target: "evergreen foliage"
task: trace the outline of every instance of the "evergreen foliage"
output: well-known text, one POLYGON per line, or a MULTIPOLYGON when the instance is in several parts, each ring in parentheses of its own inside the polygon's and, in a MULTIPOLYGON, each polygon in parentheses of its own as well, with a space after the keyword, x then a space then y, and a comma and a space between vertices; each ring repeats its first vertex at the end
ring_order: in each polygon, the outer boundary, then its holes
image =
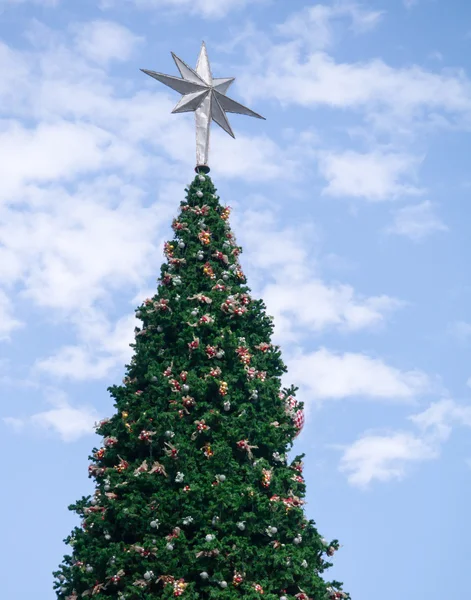
POLYGON ((65 541, 73 548, 56 573, 55 589, 59 600, 73 600, 90 596, 133 599, 174 598, 224 600, 258 600, 262 594, 269 600, 348 598, 337 582, 326 583, 322 577, 339 542, 326 543, 303 512, 305 485, 302 474, 302 455, 288 463, 287 456, 302 423, 302 406, 293 398, 296 388, 282 389, 281 376, 286 370, 278 347, 271 344, 273 325, 262 301, 251 298, 238 258, 241 251, 228 224, 230 209, 221 205, 210 177, 199 173, 189 188, 178 219, 173 220, 174 240, 165 244, 166 263, 162 265, 157 294, 143 303, 136 313, 143 326, 135 330, 134 354, 122 384, 108 388, 115 402, 116 414, 98 424, 97 431, 104 439, 102 447, 93 449, 88 474, 96 480, 96 493, 69 507, 81 516, 82 522, 65 541))

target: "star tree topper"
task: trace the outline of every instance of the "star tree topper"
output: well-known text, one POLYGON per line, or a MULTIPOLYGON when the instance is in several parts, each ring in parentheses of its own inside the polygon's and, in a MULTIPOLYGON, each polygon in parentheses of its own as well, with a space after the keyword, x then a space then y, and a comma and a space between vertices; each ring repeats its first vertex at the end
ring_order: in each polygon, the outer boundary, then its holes
POLYGON ((236 113, 263 119, 265 118, 226 96, 227 90, 236 78, 213 78, 205 44, 203 41, 195 71, 172 52, 172 56, 182 77, 176 77, 142 69, 141 71, 163 83, 181 94, 182 97, 171 113, 195 112, 196 136, 197 171, 209 172, 208 159, 211 121, 215 121, 221 128, 234 138, 235 137, 227 117, 225 113, 236 113))

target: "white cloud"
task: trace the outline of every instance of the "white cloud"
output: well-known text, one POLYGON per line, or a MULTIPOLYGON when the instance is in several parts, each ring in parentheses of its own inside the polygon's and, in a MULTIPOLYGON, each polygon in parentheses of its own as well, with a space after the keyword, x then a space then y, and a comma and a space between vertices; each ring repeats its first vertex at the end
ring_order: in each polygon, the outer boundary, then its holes
POLYGON ((337 284, 329 285, 320 279, 312 278, 307 281, 293 281, 287 280, 273 284, 268 284, 263 291, 263 297, 269 311, 275 318, 277 335, 285 341, 294 341, 301 335, 313 331, 319 331, 329 327, 335 327, 345 331, 356 331, 366 328, 372 328, 385 322, 386 315, 402 305, 399 301, 386 296, 365 298, 359 297, 352 286, 337 284))
POLYGON ((388 435, 365 435, 346 448, 340 462, 339 470, 347 474, 347 479, 351 485, 366 489, 372 481, 386 482, 392 480, 400 480, 406 475, 407 469, 411 464, 437 458, 438 450, 421 438, 409 433, 401 432, 388 435))
POLYGON ((35 365, 36 370, 50 375, 55 378, 62 378, 77 381, 82 381, 106 378, 115 368, 120 367, 129 361, 132 355, 132 350, 129 345, 134 339, 134 327, 140 324, 133 314, 124 316, 112 325, 106 315, 95 310, 78 313, 73 319, 77 332, 79 344, 74 346, 65 346, 61 348, 53 355, 47 358, 38 360, 35 365))
POLYGON ((93 433, 93 426, 99 417, 97 412, 92 407, 85 407, 75 408, 67 404, 63 404, 51 410, 31 416, 31 422, 35 425, 41 428, 51 430, 60 436, 64 442, 73 442, 86 435, 93 433))
POLYGON ((38 360, 35 366, 40 370, 59 378, 69 378, 77 381, 99 379, 106 377, 115 364, 114 358, 109 356, 97 358, 94 348, 88 349, 77 346, 64 346, 56 354, 46 359, 38 360))
MULTIPOLYGON (((9 340, 11 332, 23 326, 23 323, 16 319, 12 314, 13 304, 5 292, 0 289, 0 341, 5 340, 9 340)), ((1 274, 1 267, 0 272, 1 274)))
POLYGON ((339 467, 340 471, 348 474, 348 480, 351 485, 365 489, 373 481, 381 481, 400 480, 406 476, 412 464, 440 457, 441 446, 450 436, 454 425, 471 427, 471 405, 460 405, 452 399, 446 398, 433 403, 426 409, 420 413, 410 416, 409 420, 417 426, 419 430, 418 434, 407 432, 396 432, 388 434, 376 434, 367 432, 352 444, 346 447, 337 446, 343 453, 339 467))
POLYGON ((80 310, 105 297, 106 293, 126 285, 138 286, 155 271, 158 261, 160 239, 155 239, 160 229, 167 224, 174 207, 174 197, 164 197, 148 208, 140 203, 142 192, 126 184, 116 176, 81 186, 74 195, 61 188, 35 189, 22 200, 29 200, 34 209, 30 211, 7 210, 3 213, 0 226, 0 265, 8 264, 12 258, 14 267, 10 266, 3 275, 10 275, 10 283, 22 281, 23 294, 42 307, 58 309, 67 314, 80 310))
POLYGON ((347 18, 351 21, 350 28, 356 33, 362 33, 376 27, 380 21, 383 14, 382 11, 375 11, 362 8, 359 4, 351 2, 335 2, 331 5, 319 4, 308 7, 289 16, 285 22, 278 26, 277 30, 282 35, 295 39, 302 39, 310 48, 326 48, 332 45, 334 41, 334 31, 333 22, 347 18))
POLYGON ((43 184, 52 181, 70 180, 87 173, 97 173, 113 167, 128 171, 141 172, 148 162, 134 147, 112 133, 91 124, 83 123, 71 123, 64 120, 58 120, 53 123, 40 123, 35 129, 28 129, 16 122, 10 121, 4 122, 0 129, 0 145, 10 148, 3 158, 2 180, 0 184, 0 199, 11 197, 22 191, 23 186, 29 183, 43 184))
POLYGON ((406 206, 394 212, 394 219, 393 223, 386 231, 390 233, 403 236, 408 237, 414 241, 420 241, 432 234, 438 232, 447 232, 449 229, 434 212, 434 205, 429 201, 425 201, 419 204, 406 206))
POLYGON ((360 197, 372 201, 381 201, 407 195, 415 195, 421 193, 420 189, 408 181, 414 178, 415 172, 421 160, 413 156, 397 153, 388 153, 378 150, 368 153, 361 153, 349 150, 344 152, 323 152, 319 158, 319 169, 322 176, 328 181, 328 185, 324 188, 323 193, 334 196, 360 197))
POLYGON ((471 83, 464 70, 454 69, 445 69, 435 72, 416 65, 401 67, 391 67, 380 59, 358 62, 339 62, 324 52, 306 52, 303 45, 296 39, 287 43, 276 44, 254 33, 251 39, 250 54, 253 58, 254 67, 245 69, 239 76, 239 83, 249 101, 259 98, 275 98, 285 105, 295 105, 315 108, 320 105, 336 108, 346 108, 363 111, 365 120, 376 127, 387 127, 389 132, 396 132, 401 129, 408 132, 411 124, 435 122, 438 110, 443 123, 448 118, 456 119, 462 117, 469 119, 471 111, 471 83), (258 36, 263 38, 263 42, 258 42, 258 36))
POLYGON ((72 25, 71 29, 75 38, 75 42, 78 52, 89 60, 102 64, 106 64, 113 60, 124 61, 130 58, 137 44, 142 43, 144 38, 134 34, 127 28, 115 22, 102 20, 97 20, 90 22, 72 25))
POLYGON ((29 426, 41 430, 51 431, 56 434, 65 442, 73 442, 86 435, 93 433, 93 424, 99 420, 99 416, 97 412, 93 407, 85 406, 74 407, 68 401, 65 394, 59 390, 49 391, 49 400, 53 408, 33 415, 24 419, 9 417, 2 419, 5 423, 19 433, 29 426))
POLYGON ((430 392, 435 385, 426 374, 418 370, 402 371, 385 363, 380 359, 357 353, 336 353, 322 348, 317 351, 292 357, 287 359, 289 370, 289 379, 300 385, 309 401, 336 399, 351 397, 359 397, 368 399, 387 400, 406 402, 414 400, 418 396, 430 392))
POLYGON ((263 206, 264 200, 259 198, 260 206, 244 210, 241 215, 237 209, 232 220, 235 230, 240 233, 241 242, 246 251, 242 257, 242 262, 250 271, 250 280, 266 303, 268 311, 275 319, 276 342, 293 342, 313 331, 317 332, 329 328, 336 328, 347 332, 376 327, 385 323, 387 315, 405 304, 389 296, 361 297, 351 286, 325 282, 320 276, 318 262, 323 264, 323 259, 318 261, 316 247, 316 232, 312 223, 294 227, 279 224, 273 205, 268 209, 263 206))
POLYGON ((211 147, 212 155, 211 163, 218 175, 227 178, 236 178, 239 174, 244 173, 244 179, 251 182, 260 181, 270 181, 280 179, 294 179, 299 176, 305 148, 303 143, 286 144, 282 148, 267 136, 263 135, 246 136, 238 134, 236 140, 215 130, 211 147))
POLYGON ((196 15, 207 18, 220 18, 224 17, 233 10, 243 8, 256 2, 260 2, 264 0, 100 0, 100 8, 105 9, 112 8, 125 2, 134 4, 137 8, 144 9, 157 9, 161 10, 166 8, 180 12, 188 12, 193 15, 196 15))

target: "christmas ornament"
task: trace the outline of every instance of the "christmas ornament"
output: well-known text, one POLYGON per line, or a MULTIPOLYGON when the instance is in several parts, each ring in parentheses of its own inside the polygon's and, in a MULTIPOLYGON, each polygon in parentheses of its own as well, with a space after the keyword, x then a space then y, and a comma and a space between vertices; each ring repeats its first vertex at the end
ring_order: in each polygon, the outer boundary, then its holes
POLYGON ((211 241, 211 232, 207 231, 201 231, 198 235, 198 237, 200 241, 203 245, 209 245, 211 241))
POLYGON ((244 581, 245 574, 242 573, 237 571, 234 571, 233 580, 233 584, 236 588, 237 587, 244 581))
POLYGON ((170 541, 179 537, 181 532, 181 530, 179 527, 175 527, 172 531, 172 533, 166 536, 166 538, 169 542, 170 541))
POLYGON ((208 459, 212 457, 214 454, 214 453, 209 443, 208 442, 203 446, 202 450, 204 454, 208 459))
POLYGON ((267 488, 270 486, 272 477, 273 470, 271 469, 262 469, 262 483, 263 487, 267 488))
POLYGON ((214 271, 210 263, 208 262, 207 261, 203 267, 203 273, 211 279, 215 279, 216 275, 215 277, 214 271))
POLYGON ((177 597, 181 596, 184 592, 188 584, 184 582, 183 578, 175 582, 174 582, 173 586, 174 590, 174 596, 177 597))

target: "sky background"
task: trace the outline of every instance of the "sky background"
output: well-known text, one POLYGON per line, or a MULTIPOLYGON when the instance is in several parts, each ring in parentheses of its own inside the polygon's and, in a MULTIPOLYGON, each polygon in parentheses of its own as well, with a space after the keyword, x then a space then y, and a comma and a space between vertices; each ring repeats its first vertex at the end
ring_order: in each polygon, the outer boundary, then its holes
POLYGON ((294 449, 306 453, 307 512, 327 539, 338 538, 342 545, 328 578, 340 579, 354 600, 438 600, 470 596, 465 575, 471 568, 470 482, 471 478, 471 280, 470 257, 471 3, 464 0, 382 0, 311 3, 301 0, 0 0, 0 436, 1 476, 0 575, 2 599, 15 600, 53 600, 52 574, 66 549, 62 541, 78 521, 66 506, 93 489, 87 474, 88 454, 98 442, 92 424, 113 411, 106 387, 120 382, 131 355, 135 308, 156 289, 164 240, 173 238, 170 225, 193 174, 195 157, 192 115, 170 115, 179 95, 138 71, 140 67, 178 76, 170 50, 194 67, 202 39, 206 41, 215 77, 237 77, 230 96, 266 116, 267 122, 231 115, 236 140, 213 128, 210 172, 223 201, 233 207, 231 224, 244 251, 241 261, 255 296, 264 298, 289 370, 286 383, 300 385, 298 396, 307 406, 307 424, 294 449))

